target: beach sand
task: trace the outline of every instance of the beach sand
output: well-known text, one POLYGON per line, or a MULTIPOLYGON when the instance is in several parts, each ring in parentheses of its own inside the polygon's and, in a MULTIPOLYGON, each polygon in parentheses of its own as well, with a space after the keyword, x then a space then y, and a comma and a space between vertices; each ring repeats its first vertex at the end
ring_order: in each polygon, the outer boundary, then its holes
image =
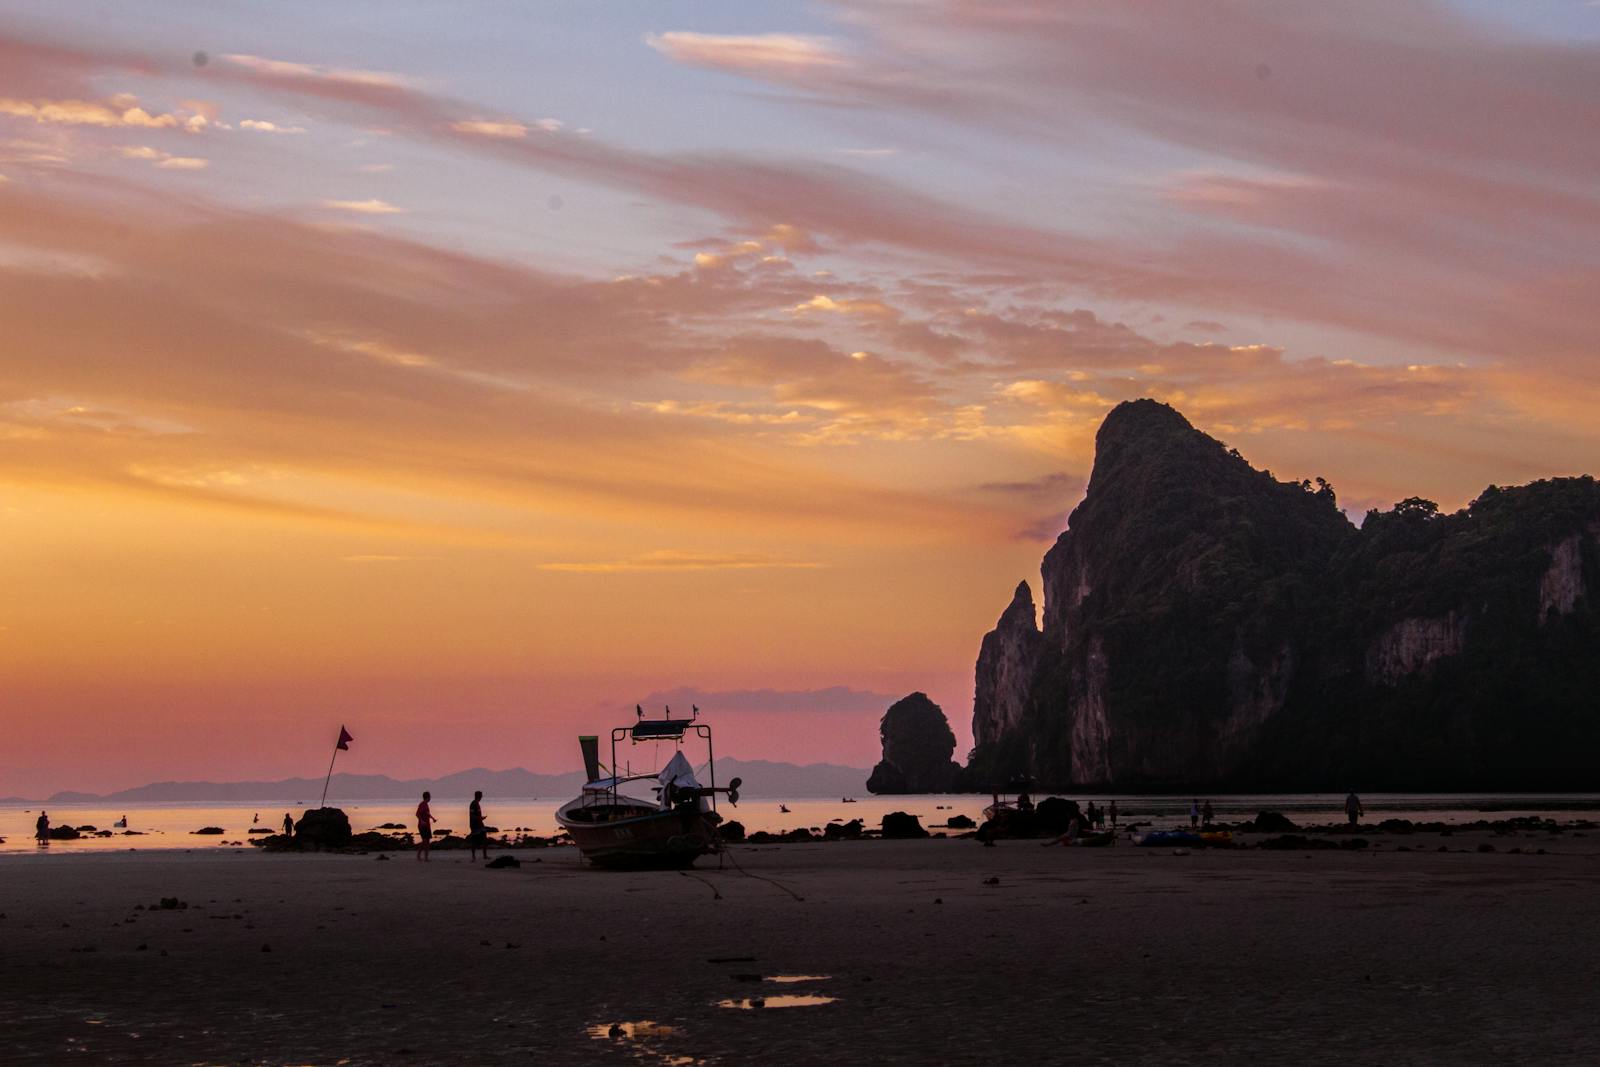
POLYGON ((1036 842, 945 840, 739 847, 731 855, 750 876, 710 856, 691 872, 608 873, 581 867, 571 848, 518 853, 520 870, 485 870, 450 852, 424 866, 409 856, 276 855, 223 851, 6 858, 0 868, 0 1060, 10 1065, 100 1061, 193 1064, 692 1064, 1283 1063, 1582 1063, 1600 1060, 1600 837, 1460 834, 1381 838, 1384 847, 1360 853, 1040 848, 1036 842), (808 993, 838 998, 822 1006, 730 1010, 719 1000, 808 993), (187 901, 186 910, 149 910, 161 896, 187 901), (824 975, 784 986, 756 976, 824 975))

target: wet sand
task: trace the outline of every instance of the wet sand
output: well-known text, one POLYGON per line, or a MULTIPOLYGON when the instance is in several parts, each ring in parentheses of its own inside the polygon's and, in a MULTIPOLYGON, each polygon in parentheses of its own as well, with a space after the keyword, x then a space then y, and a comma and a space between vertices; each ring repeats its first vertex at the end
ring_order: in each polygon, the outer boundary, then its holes
POLYGON ((1368 852, 1040 848, 1035 842, 881 841, 737 848, 732 855, 750 876, 711 857, 690 873, 606 873, 583 868, 570 848, 520 853, 520 870, 485 870, 450 852, 423 866, 412 859, 217 851, 5 858, 0 867, 0 1058, 9 1065, 75 1062, 392 1064, 433 1063, 982 1064, 1021 1062, 1584 1063, 1600 1057, 1600 836, 1457 834, 1386 837, 1368 852), (820 1006, 734 1010, 720 1000, 815 994, 838 999, 820 1006), (187 901, 186 910, 148 910, 161 896, 187 901), (754 979, 779 975, 828 976, 788 985, 754 979))

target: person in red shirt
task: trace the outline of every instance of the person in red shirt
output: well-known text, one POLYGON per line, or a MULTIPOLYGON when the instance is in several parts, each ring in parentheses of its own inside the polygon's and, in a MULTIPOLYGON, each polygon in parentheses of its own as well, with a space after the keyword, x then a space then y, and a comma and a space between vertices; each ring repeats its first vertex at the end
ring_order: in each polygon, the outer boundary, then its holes
POLYGON ((417 859, 424 861, 429 860, 431 849, 432 827, 435 820, 431 813, 430 805, 431 793, 425 790, 416 811, 418 830, 418 838, 417 859))

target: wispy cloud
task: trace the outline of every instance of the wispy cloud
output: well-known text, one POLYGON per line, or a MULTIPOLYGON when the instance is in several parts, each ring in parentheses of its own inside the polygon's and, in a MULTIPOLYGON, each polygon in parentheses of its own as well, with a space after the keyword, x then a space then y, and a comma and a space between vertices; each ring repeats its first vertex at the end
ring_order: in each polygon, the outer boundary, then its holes
POLYGON ((127 159, 151 162, 158 168, 173 170, 197 170, 206 169, 209 165, 209 160, 199 157, 179 156, 148 146, 128 146, 119 149, 120 156, 127 159))
POLYGON ((305 127, 293 125, 282 125, 268 120, 244 119, 237 124, 240 129, 258 132, 287 135, 302 134, 306 132, 305 127))
POLYGON ((221 58, 230 63, 258 74, 287 79, 302 79, 368 87, 399 88, 411 85, 411 80, 391 72, 331 67, 269 58, 248 54, 225 54, 221 58))
POLYGON ((776 33, 749 35, 730 35, 675 31, 646 36, 650 47, 677 62, 710 68, 747 73, 793 73, 846 66, 847 60, 830 38, 819 36, 776 33))
POLYGON ((364 200, 351 200, 327 199, 322 201, 322 206, 330 209, 362 214, 384 215, 405 213, 405 209, 380 199, 373 198, 364 200))
POLYGON ((818 569, 822 564, 761 556, 753 554, 727 554, 687 552, 672 550, 658 550, 623 559, 585 562, 555 562, 540 564, 540 570, 580 573, 679 572, 719 570, 818 569))

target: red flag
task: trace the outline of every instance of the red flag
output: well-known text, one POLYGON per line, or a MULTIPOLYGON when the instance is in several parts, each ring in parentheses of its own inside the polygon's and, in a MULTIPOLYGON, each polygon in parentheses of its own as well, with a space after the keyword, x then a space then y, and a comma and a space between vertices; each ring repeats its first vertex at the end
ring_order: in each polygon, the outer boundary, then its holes
POLYGON ((348 750, 350 744, 354 739, 343 726, 341 726, 340 735, 336 747, 340 750, 348 750))

